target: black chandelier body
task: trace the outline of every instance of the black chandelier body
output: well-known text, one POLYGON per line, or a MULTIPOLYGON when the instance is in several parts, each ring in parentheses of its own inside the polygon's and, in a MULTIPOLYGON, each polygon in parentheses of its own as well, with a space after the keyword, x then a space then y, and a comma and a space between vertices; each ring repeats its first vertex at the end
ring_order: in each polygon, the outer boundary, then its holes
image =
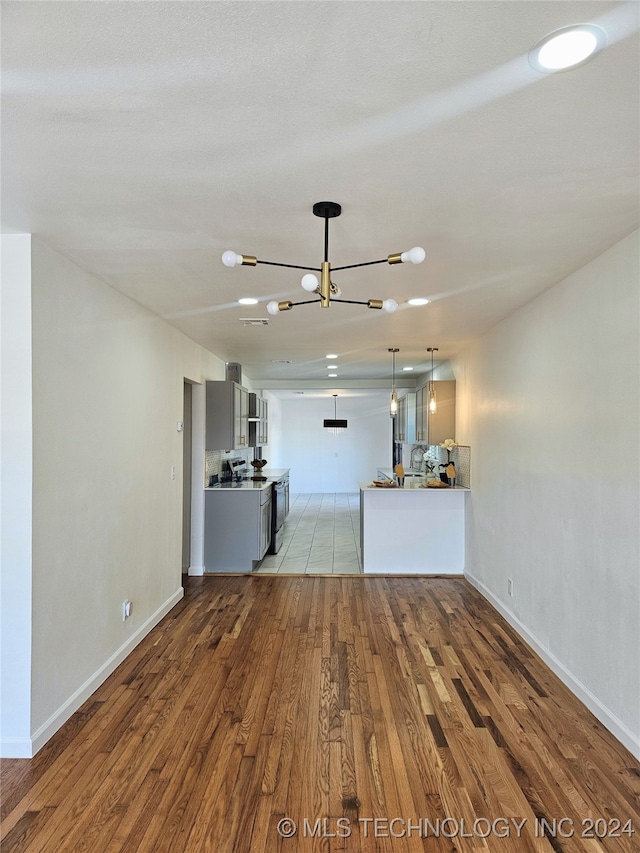
POLYGON ((382 259, 347 265, 332 268, 329 259, 329 220, 341 216, 341 204, 329 201, 322 201, 314 204, 312 209, 315 216, 324 219, 324 259, 320 267, 313 267, 262 260, 250 255, 240 255, 231 250, 225 251, 222 256, 223 263, 230 267, 241 265, 255 266, 261 264, 308 271, 302 278, 301 285, 308 292, 318 294, 318 298, 296 302, 288 300, 278 302, 273 300, 267 304, 267 311, 272 314, 289 310, 295 306, 320 302, 321 307, 328 308, 332 302, 363 305, 373 309, 384 310, 390 314, 397 309, 397 302, 392 299, 370 299, 365 301, 342 299, 340 288, 331 281, 331 273, 349 269, 384 263, 395 264, 408 262, 416 264, 424 261, 425 251, 420 247, 415 247, 407 252, 391 254, 382 259), (320 273, 320 283, 313 273, 320 273))

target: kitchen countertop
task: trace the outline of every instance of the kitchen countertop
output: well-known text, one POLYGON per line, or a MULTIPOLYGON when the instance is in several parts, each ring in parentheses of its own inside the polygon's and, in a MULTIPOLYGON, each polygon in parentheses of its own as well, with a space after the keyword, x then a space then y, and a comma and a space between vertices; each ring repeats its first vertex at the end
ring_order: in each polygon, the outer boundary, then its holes
POLYGON ((359 483, 359 489, 365 491, 371 491, 388 493, 401 492, 412 490, 420 491, 430 493, 449 493, 455 491, 469 492, 469 488, 458 486, 450 486, 446 488, 430 487, 424 487, 424 482, 422 478, 416 477, 406 479, 403 486, 389 487, 380 487, 374 486, 372 482, 364 483, 359 483))
POLYGON ((252 480, 251 477, 238 481, 219 483, 210 487, 205 487, 204 491, 216 491, 221 490, 233 492, 233 491, 252 490, 263 490, 271 487, 274 482, 281 479, 286 475, 288 476, 290 469, 273 469, 264 468, 261 473, 268 479, 264 480, 252 480))
POLYGON ((231 482, 219 483, 211 487, 205 487, 204 491, 217 491, 222 490, 232 492, 236 491, 257 490, 264 490, 272 487, 274 480, 256 481, 250 479, 231 482))
POLYGON ((283 468, 279 469, 275 468, 262 468, 262 474, 268 478, 272 480, 277 480, 281 479, 285 476, 289 476, 290 468, 283 468))
MULTIPOLYGON (((425 477, 425 472, 420 470, 416 470, 409 468, 405 468, 405 477, 425 477)), ((394 479, 394 471, 390 468, 380 467, 376 469, 378 473, 387 477, 390 479, 394 479)))

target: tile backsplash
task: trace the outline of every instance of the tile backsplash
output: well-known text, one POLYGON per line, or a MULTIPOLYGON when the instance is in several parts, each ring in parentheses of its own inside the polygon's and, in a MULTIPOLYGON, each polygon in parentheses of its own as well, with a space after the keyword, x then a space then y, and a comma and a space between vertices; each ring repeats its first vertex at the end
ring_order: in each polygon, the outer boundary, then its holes
MULTIPOLYGON (((470 488, 470 446, 457 445, 450 453, 450 459, 454 463, 456 470, 456 485, 466 488, 470 488)), ((438 445, 429 448, 433 453, 437 461, 435 470, 439 472, 439 464, 447 464, 447 451, 438 445)))
MULTIPOLYGON (((450 452, 450 457, 456 468, 456 485, 466 488, 470 488, 470 446, 458 445, 450 452)), ((445 469, 440 469, 438 465, 447 463, 447 451, 439 445, 433 445, 429 446, 423 445, 424 450, 429 452, 430 456, 430 463, 434 466, 433 470, 436 475, 445 469)), ((406 468, 411 455, 411 451, 420 445, 403 445, 403 459, 407 461, 406 468)), ((424 462, 421 467, 424 471, 424 462)))

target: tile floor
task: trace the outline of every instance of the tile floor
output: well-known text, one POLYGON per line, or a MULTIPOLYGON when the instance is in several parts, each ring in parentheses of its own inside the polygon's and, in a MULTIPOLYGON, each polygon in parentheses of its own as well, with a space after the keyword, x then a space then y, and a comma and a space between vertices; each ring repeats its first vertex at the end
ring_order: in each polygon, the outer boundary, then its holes
POLYGON ((283 544, 277 555, 267 555, 253 573, 338 574, 361 574, 359 497, 358 493, 315 494, 299 494, 291 497, 290 511, 284 526, 283 544))

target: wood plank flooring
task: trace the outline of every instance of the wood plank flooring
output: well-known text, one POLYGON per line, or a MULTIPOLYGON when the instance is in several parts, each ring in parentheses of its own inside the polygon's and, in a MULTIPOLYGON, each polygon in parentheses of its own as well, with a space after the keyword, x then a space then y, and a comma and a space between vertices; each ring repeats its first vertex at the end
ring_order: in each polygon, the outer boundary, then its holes
POLYGON ((552 674, 483 598, 464 579, 290 576, 264 575, 187 579, 185 597, 34 759, 2 761, 2 852, 181 853, 296 853, 305 851, 511 853, 630 853, 640 850, 640 766, 552 674))

